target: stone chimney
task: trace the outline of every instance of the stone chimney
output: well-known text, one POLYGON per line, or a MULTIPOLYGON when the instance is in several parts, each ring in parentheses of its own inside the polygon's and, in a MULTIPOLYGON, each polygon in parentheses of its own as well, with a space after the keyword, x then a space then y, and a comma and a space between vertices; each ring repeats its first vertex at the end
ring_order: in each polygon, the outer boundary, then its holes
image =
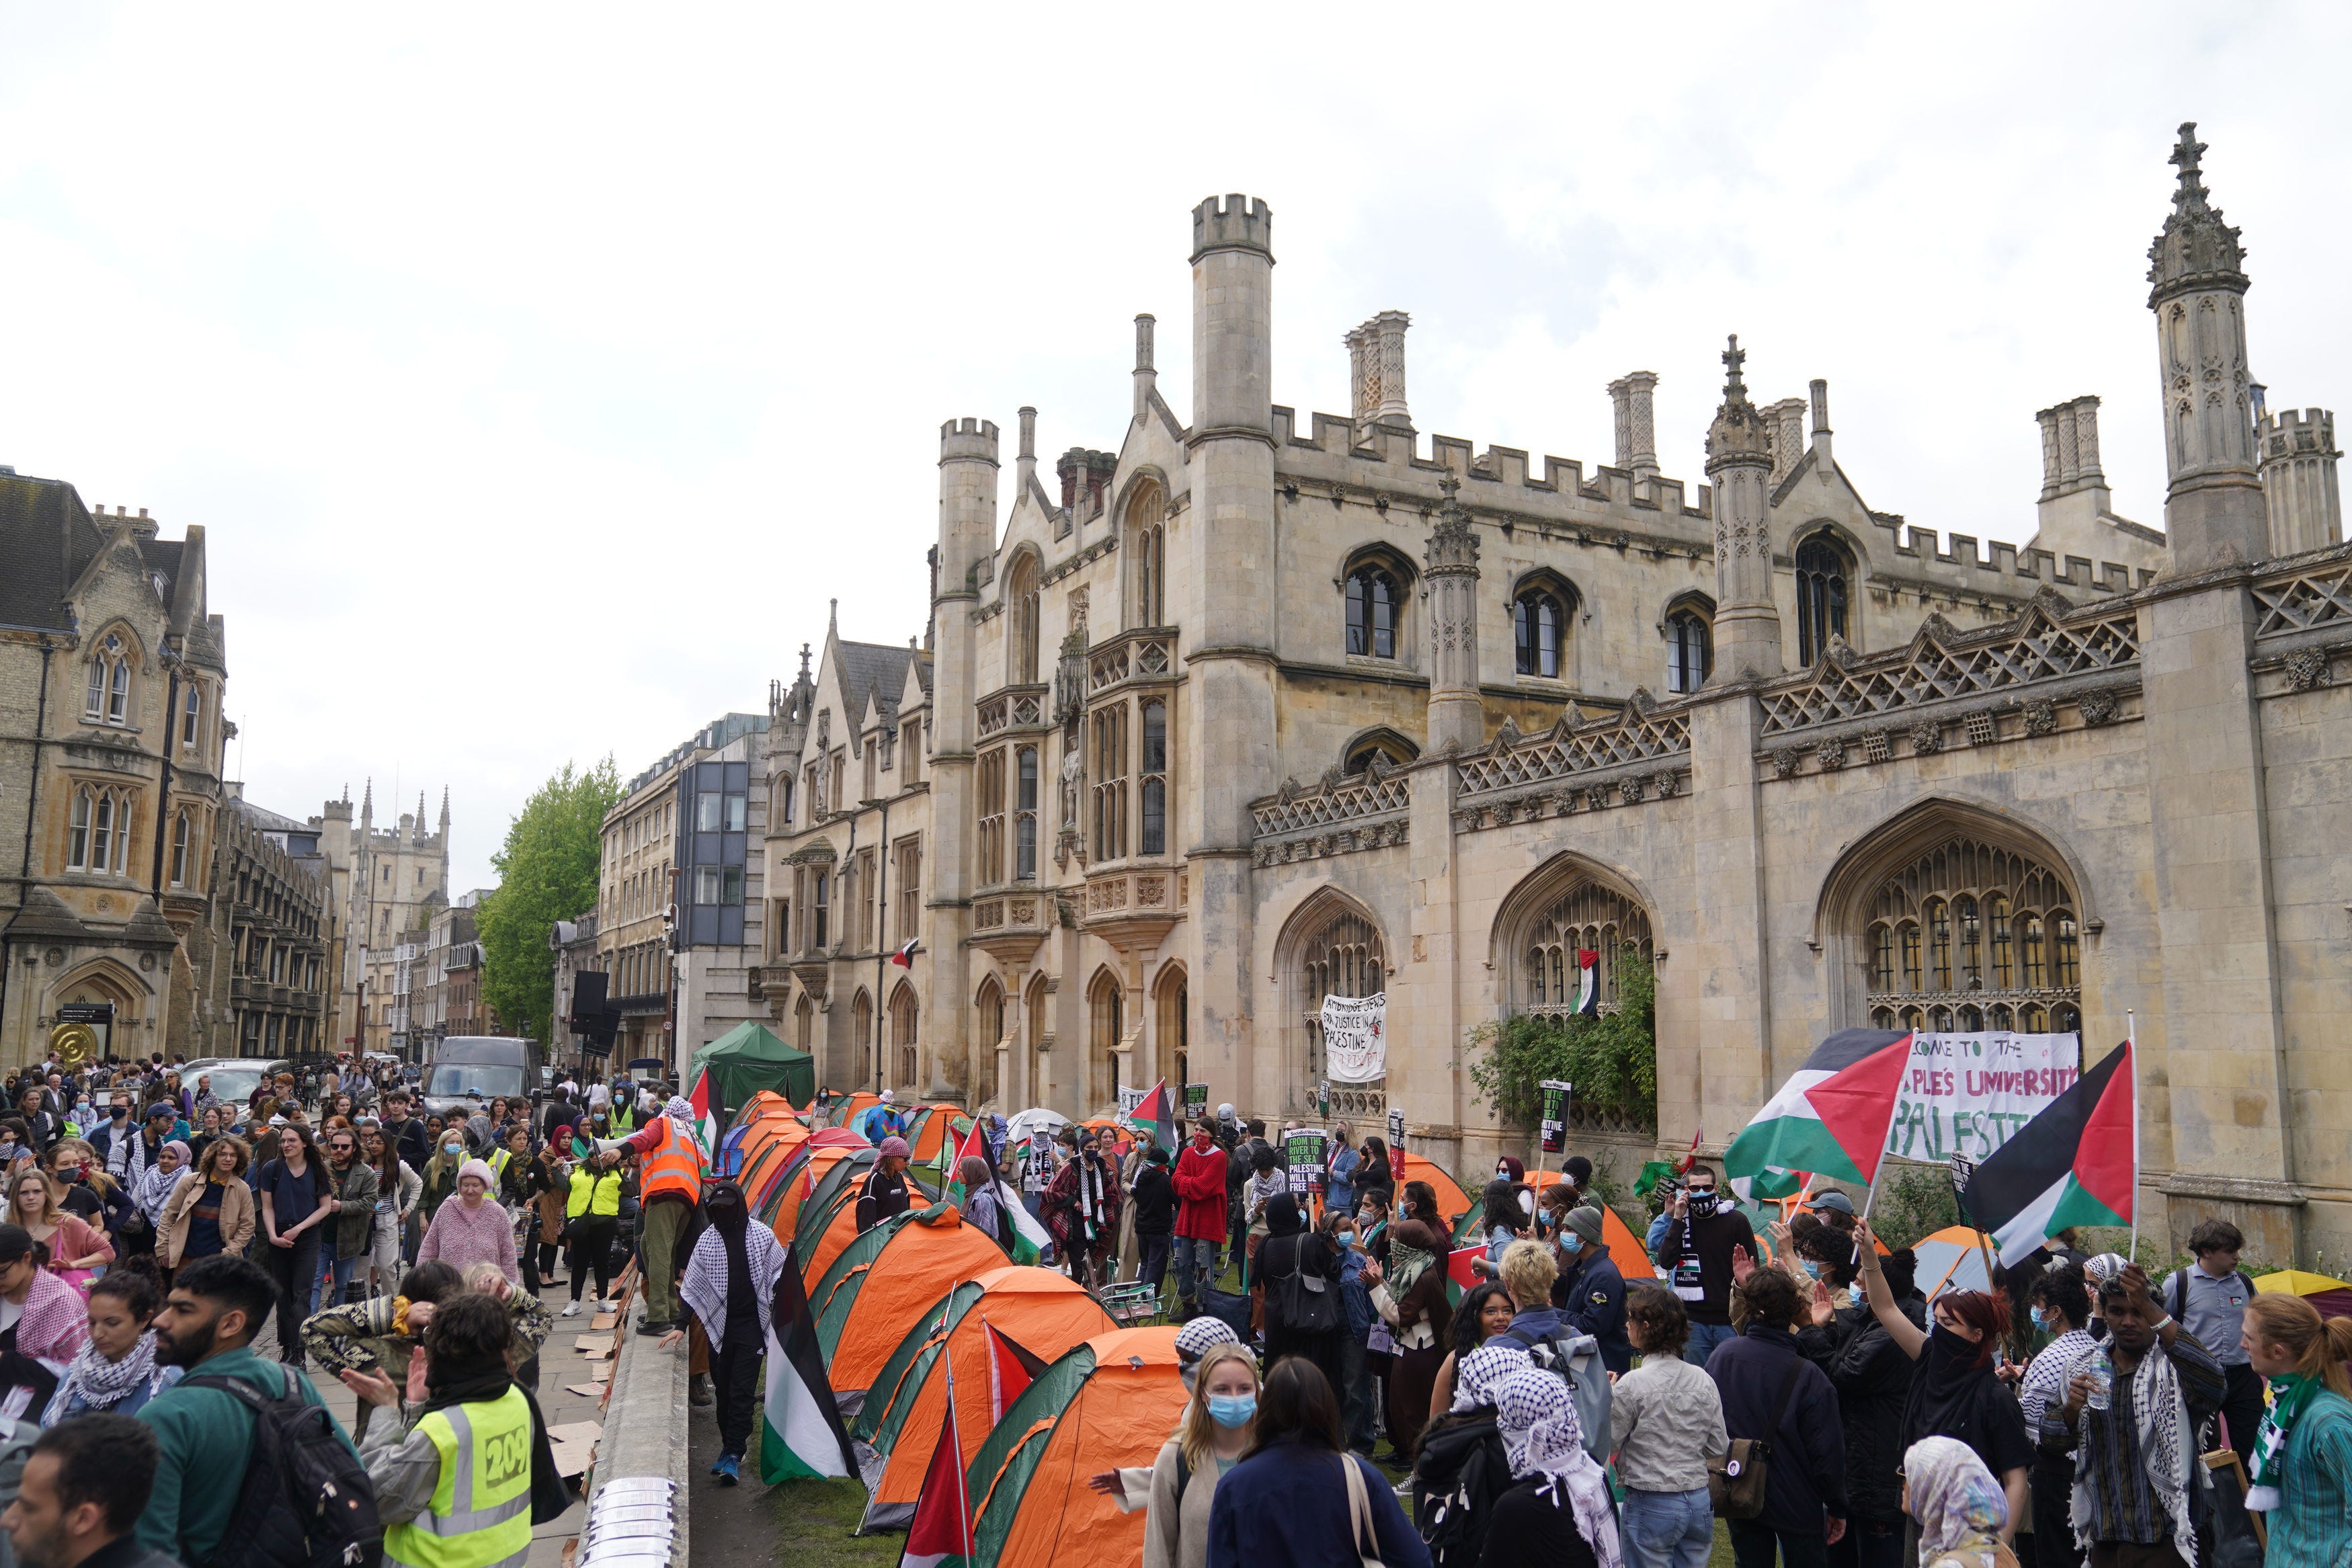
POLYGON ((1154 351, 1155 317, 1147 313, 1135 317, 1136 340, 1133 376, 1134 397, 1133 416, 1139 422, 1147 413, 1156 383, 1154 351))
POLYGON ((1343 338, 1351 356, 1351 416, 1360 428, 1380 421, 1411 425, 1406 398, 1404 334, 1411 322, 1408 313, 1390 309, 1374 316, 1343 338))
POLYGON ((2044 500, 2084 487, 2105 487, 2098 446, 2097 414, 2100 400, 2095 396, 2085 396, 2038 412, 2036 416, 2041 427, 2044 476, 2041 498, 2044 500))
POLYGON ((1769 405, 1764 411, 1770 433, 1773 464, 1769 481, 1776 488, 1798 465, 1805 450, 1804 419, 1808 405, 1806 399, 1790 397, 1769 405))
POLYGON ((1826 473, 1833 466, 1832 442, 1832 432, 1829 423, 1827 383, 1826 379, 1815 378, 1810 382, 1810 397, 1812 426, 1812 445, 1818 455, 1818 468, 1826 473))
POLYGON ((1612 405, 1615 443, 1615 466, 1632 473, 1637 484, 1654 478, 1659 472, 1655 451, 1653 395, 1658 378, 1656 373, 1640 370, 1607 384, 1612 405))

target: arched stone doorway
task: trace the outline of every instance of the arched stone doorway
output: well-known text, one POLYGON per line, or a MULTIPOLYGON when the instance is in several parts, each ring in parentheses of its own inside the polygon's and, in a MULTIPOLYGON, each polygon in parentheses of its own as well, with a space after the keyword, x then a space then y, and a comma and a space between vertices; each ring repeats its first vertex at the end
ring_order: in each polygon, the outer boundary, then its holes
MULTIPOLYGON (((1282 978, 1282 1105, 1286 1112, 1303 1113, 1313 1111, 1317 1088, 1327 1077, 1320 1014, 1326 997, 1361 998, 1383 993, 1389 972, 1385 937, 1373 913, 1349 895, 1328 886, 1309 897, 1289 919, 1277 944, 1276 968, 1282 978)), ((1388 1088, 1386 1077, 1361 1084, 1333 1084, 1333 1113, 1354 1121, 1375 1120, 1386 1114, 1388 1088)))

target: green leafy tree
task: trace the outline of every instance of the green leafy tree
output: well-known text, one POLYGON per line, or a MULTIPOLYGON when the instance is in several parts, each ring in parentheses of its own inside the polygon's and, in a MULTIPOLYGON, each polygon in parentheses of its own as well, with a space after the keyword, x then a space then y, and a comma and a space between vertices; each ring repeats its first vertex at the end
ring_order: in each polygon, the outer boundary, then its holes
POLYGON ((550 1040, 554 961, 549 937, 557 922, 576 919, 596 904, 603 821, 623 792, 610 756, 593 768, 580 772, 569 762, 533 794, 510 825, 503 847, 491 858, 501 882, 478 911, 478 926, 484 951, 483 998, 505 1024, 543 1042, 550 1040))
POLYGON ((1618 970, 1618 1011, 1589 1018, 1522 1015, 1477 1026, 1471 1033, 1469 1072, 1482 1097, 1507 1123, 1532 1129, 1541 1118, 1541 1081, 1554 1079, 1571 1082, 1578 1103, 1621 1114, 1639 1124, 1654 1125, 1656 1103, 1656 1053, 1654 1037, 1654 975, 1637 952, 1622 958, 1618 970))

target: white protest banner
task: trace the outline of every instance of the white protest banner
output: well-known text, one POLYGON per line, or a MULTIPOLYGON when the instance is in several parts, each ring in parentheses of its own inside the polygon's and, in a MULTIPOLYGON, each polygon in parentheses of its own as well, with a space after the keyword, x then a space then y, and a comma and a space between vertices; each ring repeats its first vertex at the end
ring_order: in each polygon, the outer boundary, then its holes
POLYGON ((1327 1066, 1331 1081, 1352 1083, 1374 1081, 1385 1075, 1385 992, 1364 998, 1325 997, 1322 1004, 1320 1020, 1327 1066))
POLYGON ((2079 1034, 1963 1033, 1917 1035, 1902 1085, 1885 1150, 1891 1155, 1921 1162, 1948 1163, 1957 1155, 1979 1162, 1990 1156, 2018 1130, 2080 1077, 2079 1034))
POLYGON ((1152 1086, 1130 1087, 1122 1085, 1118 1088, 1118 1120, 1124 1124, 1131 1118, 1132 1114, 1150 1093, 1152 1086))

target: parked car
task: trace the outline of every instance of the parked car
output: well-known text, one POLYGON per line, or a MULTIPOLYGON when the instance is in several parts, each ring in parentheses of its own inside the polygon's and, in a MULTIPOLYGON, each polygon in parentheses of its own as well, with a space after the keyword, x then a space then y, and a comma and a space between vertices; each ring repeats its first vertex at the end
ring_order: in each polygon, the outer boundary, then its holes
POLYGON ((223 1103, 242 1108, 250 1099, 265 1076, 274 1077, 277 1072, 293 1071, 293 1061, 285 1058, 235 1057, 202 1059, 185 1064, 180 1070, 182 1083, 193 1089, 203 1076, 211 1077, 211 1092, 223 1103))

